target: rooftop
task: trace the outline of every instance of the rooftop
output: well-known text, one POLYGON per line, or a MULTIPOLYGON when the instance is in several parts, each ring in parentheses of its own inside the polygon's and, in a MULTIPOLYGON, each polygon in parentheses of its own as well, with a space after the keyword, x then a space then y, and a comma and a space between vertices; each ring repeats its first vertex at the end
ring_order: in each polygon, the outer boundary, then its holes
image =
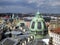
POLYGON ((60 34, 60 27, 57 28, 56 28, 53 30, 50 31, 57 34, 60 34))

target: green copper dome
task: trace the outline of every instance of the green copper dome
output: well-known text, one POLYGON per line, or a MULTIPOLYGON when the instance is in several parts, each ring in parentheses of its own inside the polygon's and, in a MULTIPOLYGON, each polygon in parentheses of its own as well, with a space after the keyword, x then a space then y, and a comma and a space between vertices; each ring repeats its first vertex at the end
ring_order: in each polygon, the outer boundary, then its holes
POLYGON ((38 11, 35 16, 32 20, 30 25, 30 29, 31 31, 35 36, 35 37, 39 38, 43 38, 43 37, 46 33, 47 32, 45 22, 42 16, 39 11, 38 11))

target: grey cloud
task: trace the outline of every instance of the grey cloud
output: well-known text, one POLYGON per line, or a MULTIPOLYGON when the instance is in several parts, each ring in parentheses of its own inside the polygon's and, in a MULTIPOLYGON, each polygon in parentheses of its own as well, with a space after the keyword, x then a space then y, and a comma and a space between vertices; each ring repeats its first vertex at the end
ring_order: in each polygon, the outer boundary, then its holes
POLYGON ((29 2, 27 3, 36 3, 37 4, 37 8, 38 7, 45 4, 45 5, 54 6, 60 6, 60 0, 25 0, 29 2))
POLYGON ((49 13, 56 12, 60 12, 60 0, 0 0, 0 2, 6 2, 4 3, 6 4, 3 3, 3 6, 0 5, 0 12, 28 12, 26 13, 31 12, 35 12, 39 6, 40 11, 43 12, 51 12, 49 13), (9 4, 10 5, 7 4, 6 6, 7 1, 9 4), (59 8, 58 9, 58 7, 59 7, 59 8), (55 11, 55 9, 56 9, 56 10, 55 11))
POLYGON ((14 3, 21 2, 23 2, 24 4, 24 2, 29 4, 34 3, 35 3, 37 7, 38 7, 45 4, 47 5, 54 6, 60 6, 60 0, 0 0, 1 3, 1 1, 4 2, 2 1, 14 3))
POLYGON ((26 13, 33 12, 35 11, 31 8, 20 6, 4 6, 0 7, 0 13, 1 13, 5 12, 4 13, 9 12, 13 13, 11 12, 15 13, 13 12, 18 13, 26 13), (28 10, 29 10, 29 11, 28 12, 28 10))

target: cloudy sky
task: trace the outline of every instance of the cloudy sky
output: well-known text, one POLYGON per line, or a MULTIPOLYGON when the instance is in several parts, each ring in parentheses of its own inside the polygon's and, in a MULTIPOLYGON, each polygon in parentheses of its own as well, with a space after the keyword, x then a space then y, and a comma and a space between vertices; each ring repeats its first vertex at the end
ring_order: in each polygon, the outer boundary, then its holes
POLYGON ((8 13, 6 12, 10 13, 8 12, 13 13, 33 13, 37 11, 39 9, 40 12, 43 13, 60 13, 60 0, 0 0, 0 13, 8 13))

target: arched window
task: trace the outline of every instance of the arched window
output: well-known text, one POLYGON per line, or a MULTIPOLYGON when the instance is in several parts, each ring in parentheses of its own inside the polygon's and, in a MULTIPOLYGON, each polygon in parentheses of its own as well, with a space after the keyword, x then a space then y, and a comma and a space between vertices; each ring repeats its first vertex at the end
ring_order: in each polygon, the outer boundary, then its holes
POLYGON ((39 29, 41 29, 41 22, 38 22, 37 27, 39 29))
POLYGON ((34 29, 35 23, 36 22, 32 22, 31 28, 34 29))

